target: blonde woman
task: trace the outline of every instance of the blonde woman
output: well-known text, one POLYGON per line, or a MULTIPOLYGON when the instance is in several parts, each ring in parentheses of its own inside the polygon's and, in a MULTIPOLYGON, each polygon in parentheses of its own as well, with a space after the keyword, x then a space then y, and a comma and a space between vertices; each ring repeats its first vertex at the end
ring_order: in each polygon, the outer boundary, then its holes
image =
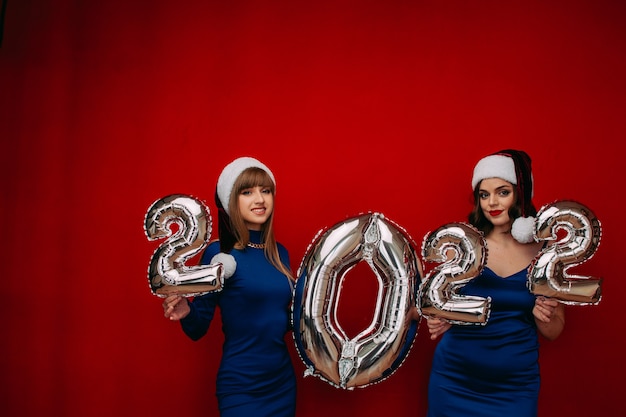
POLYGON ((215 198, 218 209, 218 225, 219 241, 209 243, 200 262, 204 264, 220 261, 224 264, 227 278, 222 291, 197 297, 191 301, 179 296, 167 297, 163 304, 165 316, 171 320, 179 320, 185 334, 194 340, 200 339, 209 329, 216 307, 220 309, 225 340, 217 380, 217 397, 221 417, 293 417, 295 413, 296 387, 294 368, 285 341, 285 335, 290 329, 290 305, 292 297, 293 280, 287 251, 275 238, 273 227, 275 179, 268 167, 254 158, 242 157, 233 161, 224 168, 218 180, 215 198))

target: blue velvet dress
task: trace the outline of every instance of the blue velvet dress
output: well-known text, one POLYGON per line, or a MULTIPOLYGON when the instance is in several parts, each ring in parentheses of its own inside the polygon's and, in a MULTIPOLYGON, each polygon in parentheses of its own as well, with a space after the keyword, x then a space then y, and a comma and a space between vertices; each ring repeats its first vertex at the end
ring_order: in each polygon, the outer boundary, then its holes
MULTIPOLYGON (((290 281, 266 260, 262 249, 248 247, 243 250, 233 249, 231 253, 237 262, 236 274, 225 280, 223 291, 196 297, 190 304, 192 312, 180 322, 184 331, 192 340, 198 340, 206 333, 213 318, 216 306, 220 308, 224 341, 221 360, 216 384, 219 409, 221 417, 263 417, 292 417, 295 413, 296 387, 294 367, 285 341, 286 334, 290 329, 290 304, 293 296, 290 281)), ((219 252, 219 242, 209 244, 202 257, 201 264, 208 264, 214 255, 219 252)), ((279 244, 280 258, 285 265, 289 265, 288 252, 279 244)), ((260 232, 250 231, 250 242, 260 243, 260 232)))
POLYGON ((526 287, 527 269, 505 278, 500 277, 488 268, 484 268, 483 273, 471 281, 461 289, 460 293, 492 298, 491 314, 486 326, 454 325, 443 335, 436 348, 433 359, 428 392, 428 417, 527 417, 536 416, 540 381, 538 354, 539 345, 535 322, 532 313, 535 297, 526 287))

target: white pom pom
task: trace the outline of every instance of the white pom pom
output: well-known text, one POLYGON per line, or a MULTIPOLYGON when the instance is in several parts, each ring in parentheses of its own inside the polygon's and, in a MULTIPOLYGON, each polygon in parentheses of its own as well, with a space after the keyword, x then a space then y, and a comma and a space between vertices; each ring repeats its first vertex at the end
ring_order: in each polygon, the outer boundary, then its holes
POLYGON ((512 236, 520 243, 529 243, 534 241, 534 236, 533 236, 535 221, 535 217, 520 217, 515 219, 512 225, 511 232, 512 236))
POLYGON ((211 264, 217 263, 221 263, 223 266, 223 271, 224 279, 230 278, 235 272, 237 264, 233 256, 232 255, 220 252, 214 256, 211 260, 211 264))

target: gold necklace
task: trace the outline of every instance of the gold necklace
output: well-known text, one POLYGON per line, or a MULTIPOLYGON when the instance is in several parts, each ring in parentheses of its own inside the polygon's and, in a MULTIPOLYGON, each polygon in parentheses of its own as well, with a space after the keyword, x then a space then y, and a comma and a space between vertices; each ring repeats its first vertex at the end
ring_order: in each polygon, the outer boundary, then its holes
POLYGON ((263 249, 265 248, 265 244, 258 244, 256 243, 248 242, 247 245, 249 247, 257 249, 263 249))

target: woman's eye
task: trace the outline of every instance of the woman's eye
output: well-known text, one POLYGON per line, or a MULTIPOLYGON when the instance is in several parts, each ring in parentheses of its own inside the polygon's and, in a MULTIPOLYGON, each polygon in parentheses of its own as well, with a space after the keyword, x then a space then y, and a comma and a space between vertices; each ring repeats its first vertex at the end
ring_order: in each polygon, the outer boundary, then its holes
POLYGON ((488 196, 488 194, 486 193, 479 193, 479 197, 482 199, 486 199, 488 196))

